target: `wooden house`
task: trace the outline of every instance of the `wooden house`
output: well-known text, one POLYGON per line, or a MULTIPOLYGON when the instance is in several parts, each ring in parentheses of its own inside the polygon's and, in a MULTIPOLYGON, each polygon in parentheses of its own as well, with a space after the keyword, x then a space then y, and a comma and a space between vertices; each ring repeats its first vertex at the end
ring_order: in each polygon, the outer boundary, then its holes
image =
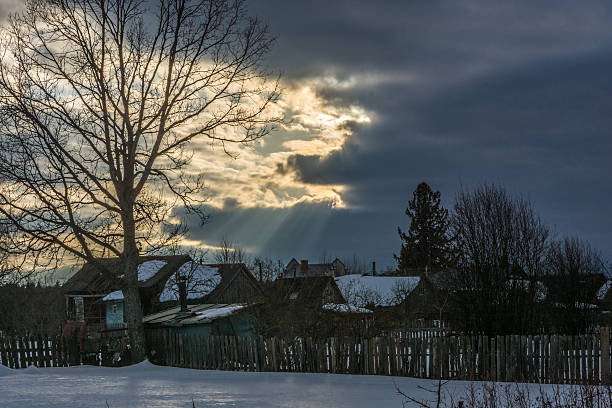
POLYGON ((298 262, 294 257, 286 266, 281 274, 280 278, 294 278, 317 277, 327 276, 336 277, 346 275, 348 271, 344 264, 337 258, 330 263, 310 264, 307 259, 300 262, 298 262))
MULTIPOLYGON (((107 329, 107 314, 109 318, 109 326, 122 326, 122 295, 119 295, 121 288, 122 266, 120 259, 99 259, 94 262, 86 264, 69 279, 62 287, 66 302, 67 318, 71 325, 84 326, 87 338, 98 337, 102 331, 107 329), (103 298, 115 292, 108 303, 103 302, 103 298)), ((168 278, 174 274, 190 257, 183 255, 171 256, 143 257, 139 259, 139 285, 142 304, 144 313, 150 312, 155 306, 168 278)))

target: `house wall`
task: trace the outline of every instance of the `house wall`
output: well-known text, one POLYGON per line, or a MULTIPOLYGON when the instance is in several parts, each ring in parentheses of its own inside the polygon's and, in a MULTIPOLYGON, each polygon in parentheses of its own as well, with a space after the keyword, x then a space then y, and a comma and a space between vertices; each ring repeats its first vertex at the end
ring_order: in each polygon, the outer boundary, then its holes
POLYGON ((241 273, 237 275, 230 285, 221 293, 212 293, 210 297, 206 299, 206 303, 225 303, 229 304, 234 303, 242 303, 251 302, 259 295, 259 291, 257 291, 250 279, 241 273))
POLYGON ((241 312, 228 317, 215 319, 214 321, 208 323, 196 324, 182 326, 176 329, 179 333, 200 336, 207 336, 212 335, 216 336, 220 335, 229 336, 251 336, 255 335, 255 321, 250 312, 241 312))

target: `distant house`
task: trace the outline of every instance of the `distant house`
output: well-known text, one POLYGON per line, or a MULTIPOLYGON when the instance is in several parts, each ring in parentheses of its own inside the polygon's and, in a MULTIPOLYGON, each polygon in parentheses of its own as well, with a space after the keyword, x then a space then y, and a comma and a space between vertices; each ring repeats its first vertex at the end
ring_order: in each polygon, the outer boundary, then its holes
MULTIPOLYGON (((62 287, 66 301, 66 308, 69 327, 77 326, 85 327, 86 337, 98 337, 100 332, 108 328, 114 328, 123 324, 123 297, 120 291, 122 274, 121 260, 114 258, 110 259, 97 259, 94 263, 87 263, 69 279, 62 287), (114 294, 107 298, 108 302, 102 300, 110 294, 114 294), (108 274, 114 275, 116 279, 109 278, 108 274)), ((171 256, 141 257, 138 266, 139 285, 142 304, 144 313, 150 312, 154 307, 169 277, 175 273, 181 265, 190 259, 187 255, 171 256)))
POLYGON ((348 271, 343 263, 337 258, 330 263, 313 264, 309 264, 308 260, 303 260, 299 263, 294 257, 286 266, 283 271, 280 278, 293 278, 316 277, 326 276, 335 277, 346 275, 348 271))
POLYGON ((439 271, 434 273, 421 274, 420 278, 413 290, 407 295, 401 305, 405 312, 407 319, 416 323, 421 322, 426 325, 441 326, 453 309, 452 300, 452 294, 454 289, 451 278, 451 271, 439 271))
POLYGON ((294 336, 327 337, 338 334, 342 325, 338 321, 356 318, 352 315, 369 313, 361 309, 353 308, 348 305, 332 276, 317 276, 288 279, 284 278, 278 279, 268 285, 266 292, 265 302, 257 310, 258 327, 261 333, 268 336, 277 336, 290 337, 294 336))

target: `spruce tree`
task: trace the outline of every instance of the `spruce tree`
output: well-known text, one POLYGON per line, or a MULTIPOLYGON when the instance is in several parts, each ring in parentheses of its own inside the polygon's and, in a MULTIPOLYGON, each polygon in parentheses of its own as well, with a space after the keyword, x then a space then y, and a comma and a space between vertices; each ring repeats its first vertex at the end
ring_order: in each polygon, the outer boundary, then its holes
POLYGON ((403 275, 409 274, 411 269, 438 269, 447 266, 449 241, 448 234, 448 211, 440 204, 440 192, 431 190, 427 183, 421 182, 413 193, 413 199, 408 203, 408 207, 405 212, 411 220, 410 227, 406 234, 398 226, 398 232, 403 242, 399 255, 394 255, 398 265, 398 272, 403 275))

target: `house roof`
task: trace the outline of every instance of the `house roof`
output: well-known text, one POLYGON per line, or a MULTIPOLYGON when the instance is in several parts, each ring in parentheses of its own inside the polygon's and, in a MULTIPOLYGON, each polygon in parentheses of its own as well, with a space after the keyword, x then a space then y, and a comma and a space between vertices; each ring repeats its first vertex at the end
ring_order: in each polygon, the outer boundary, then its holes
POLYGON ((612 280, 608 279, 601 286, 598 290, 596 295, 597 299, 597 300, 601 301, 605 300, 606 297, 610 291, 610 288, 612 288, 612 280))
POLYGON ((217 319, 227 317, 241 312, 247 309, 250 305, 242 303, 235 303, 233 304, 197 304, 188 306, 189 312, 183 313, 180 312, 180 306, 174 307, 154 314, 148 315, 143 318, 143 323, 150 325, 158 325, 181 326, 195 324, 209 323, 217 319))
MULTIPOLYGON (((581 297, 584 299, 590 299, 590 301, 595 302, 599 300, 600 292, 608 292, 601 287, 606 285, 607 279, 604 274, 598 273, 592 274, 582 274, 574 278, 564 275, 547 275, 542 277, 542 281, 546 287, 548 292, 548 300, 562 303, 566 300, 568 288, 572 287, 576 285, 580 285, 581 297)), ((607 293, 603 293, 604 299, 607 293)))
MULTIPOLYGON (((105 295, 121 289, 121 284, 120 279, 122 275, 121 260, 118 258, 107 258, 103 259, 98 259, 94 262, 88 262, 67 281, 63 286, 63 291, 67 294, 94 294, 105 295), (109 279, 104 271, 117 277, 116 280, 109 279)), ((151 256, 139 258, 139 286, 142 288, 151 287, 167 280, 182 265, 191 258, 186 255, 175 255, 171 256, 151 256)))
MULTIPOLYGON (((241 264, 212 264, 202 265, 194 264, 196 269, 192 269, 193 277, 193 281, 188 283, 188 290, 187 299, 205 301, 217 299, 222 294, 229 288, 237 277, 241 275, 250 281, 256 291, 261 293, 261 288, 259 283, 253 276, 245 265, 241 264)), ((160 301, 162 302, 178 300, 178 289, 174 280, 170 279, 160 295, 160 301)), ((178 271, 188 276, 189 271, 178 271)), ((180 269, 185 269, 186 264, 180 269)))
POLYGON ((306 263, 306 270, 302 273, 302 264, 292 257, 292 260, 288 263, 283 272, 283 277, 287 278, 300 277, 313 277, 333 275, 336 271, 336 265, 340 264, 344 269, 344 265, 337 257, 331 263, 321 263, 317 264, 311 263, 306 263))

